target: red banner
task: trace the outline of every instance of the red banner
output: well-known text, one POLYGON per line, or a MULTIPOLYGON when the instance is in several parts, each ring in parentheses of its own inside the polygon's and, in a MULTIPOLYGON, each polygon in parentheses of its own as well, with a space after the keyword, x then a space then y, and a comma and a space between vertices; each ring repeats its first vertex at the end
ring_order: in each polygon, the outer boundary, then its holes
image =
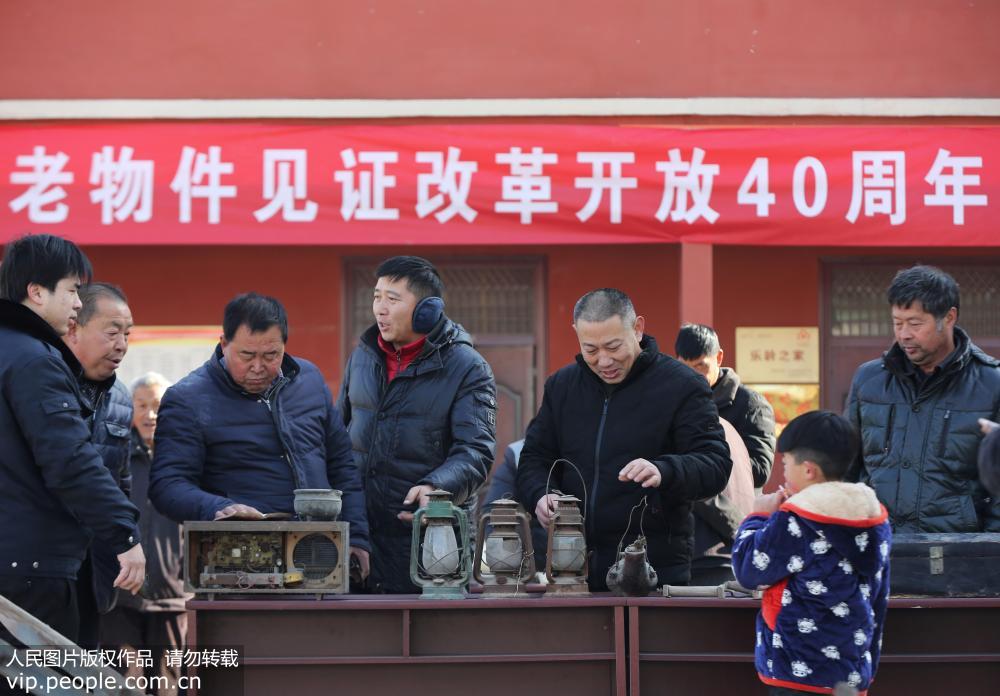
POLYGON ((701 129, 572 125, 432 125, 406 126, 212 122, 208 123, 116 123, 10 124, 0 126, 0 241, 31 231, 51 231, 88 244, 167 244, 472 245, 694 242, 767 245, 998 246, 1000 237, 995 208, 1000 205, 1000 127, 774 127, 701 129))

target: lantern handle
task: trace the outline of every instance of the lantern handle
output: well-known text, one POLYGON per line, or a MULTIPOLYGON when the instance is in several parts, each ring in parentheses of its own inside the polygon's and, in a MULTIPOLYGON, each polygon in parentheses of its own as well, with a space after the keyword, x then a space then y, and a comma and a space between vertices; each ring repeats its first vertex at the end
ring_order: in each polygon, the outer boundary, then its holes
POLYGON ((629 532, 634 512, 638 508, 640 508, 640 515, 639 526, 640 536, 644 537, 643 518, 644 511, 648 504, 646 495, 644 495, 640 502, 631 508, 628 519, 626 529, 621 538, 616 551, 619 556, 622 552, 622 545, 629 532))
POLYGON ((548 473, 545 490, 546 494, 553 492, 550 486, 552 473, 556 465, 563 463, 569 464, 577 474, 582 484, 583 496, 583 511, 581 515, 582 519, 586 521, 587 504, 588 494, 586 486, 586 482, 580 471, 570 460, 564 458, 560 458, 553 461, 548 473))
POLYGON ((480 518, 476 536, 476 542, 473 560, 473 577, 479 584, 485 585, 482 575, 481 570, 486 524, 489 513, 485 511, 480 518))

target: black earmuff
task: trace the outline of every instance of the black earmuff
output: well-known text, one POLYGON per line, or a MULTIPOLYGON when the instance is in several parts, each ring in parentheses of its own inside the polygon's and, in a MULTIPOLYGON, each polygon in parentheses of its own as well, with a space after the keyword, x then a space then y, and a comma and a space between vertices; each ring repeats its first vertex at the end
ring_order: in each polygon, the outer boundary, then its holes
POLYGON ((415 307, 412 316, 412 327, 415 332, 421 334, 429 334, 434 328, 440 320, 444 312, 444 301, 441 297, 431 296, 423 299, 418 302, 415 307))

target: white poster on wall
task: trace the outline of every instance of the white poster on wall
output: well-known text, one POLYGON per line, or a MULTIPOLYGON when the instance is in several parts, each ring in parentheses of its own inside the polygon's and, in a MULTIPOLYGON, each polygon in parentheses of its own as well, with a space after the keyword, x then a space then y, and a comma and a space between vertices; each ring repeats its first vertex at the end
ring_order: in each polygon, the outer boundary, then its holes
POLYGON ((217 326, 134 326, 130 334, 128 351, 117 372, 119 378, 127 387, 138 377, 151 371, 160 373, 173 383, 181 379, 210 358, 219 340, 221 328, 217 326))

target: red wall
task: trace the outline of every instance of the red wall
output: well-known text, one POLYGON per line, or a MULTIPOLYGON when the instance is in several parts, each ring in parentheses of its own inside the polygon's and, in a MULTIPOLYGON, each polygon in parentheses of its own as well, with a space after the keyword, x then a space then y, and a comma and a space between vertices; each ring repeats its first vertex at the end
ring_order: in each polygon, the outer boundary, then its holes
POLYGON ((568 362, 580 351, 572 326, 572 311, 576 301, 587 291, 601 287, 615 287, 624 291, 631 297, 638 313, 646 318, 646 331, 658 340, 661 350, 668 351, 673 342, 679 322, 678 287, 680 249, 677 245, 645 246, 622 246, 612 247, 561 247, 550 250, 548 261, 548 323, 549 329, 548 372, 552 372, 568 362))
MULTIPOLYGON (((97 279, 119 284, 128 295, 135 322, 144 325, 183 324, 220 324, 223 307, 237 293, 253 290, 280 298, 287 308, 290 324, 289 351, 315 362, 335 387, 339 382, 343 358, 340 347, 344 257, 380 257, 408 251, 394 248, 278 247, 120 247, 90 246, 85 249, 94 265, 97 279)), ((551 372, 572 360, 578 349, 571 323, 573 305, 582 294, 597 287, 616 286, 631 295, 639 313, 646 316, 648 329, 664 346, 671 345, 678 322, 677 278, 679 271, 679 247, 622 245, 603 247, 515 247, 490 250, 494 256, 544 256, 546 265, 547 334, 546 372, 551 372)), ((416 252, 432 258, 483 255, 480 249, 425 247, 416 252)))
POLYGON ((992 97, 1000 94, 1000 44, 995 35, 1000 23, 1000 3, 941 0, 838 0, 648 0, 625 3, 589 0, 571 2, 438 0, 424 3, 332 2, 328 0, 253 0, 223 3, 188 0, 162 2, 51 0, 2 0, 0 8, 0 98, 411 98, 796 96, 835 97, 992 97))
POLYGON ((714 323, 730 366, 735 360, 735 330, 737 326, 817 326, 820 320, 821 260, 825 258, 864 257, 880 257, 907 263, 918 262, 935 264, 943 257, 953 256, 979 259, 992 257, 1000 263, 1000 248, 910 248, 784 247, 777 249, 760 247, 718 246, 714 249, 714 323))

